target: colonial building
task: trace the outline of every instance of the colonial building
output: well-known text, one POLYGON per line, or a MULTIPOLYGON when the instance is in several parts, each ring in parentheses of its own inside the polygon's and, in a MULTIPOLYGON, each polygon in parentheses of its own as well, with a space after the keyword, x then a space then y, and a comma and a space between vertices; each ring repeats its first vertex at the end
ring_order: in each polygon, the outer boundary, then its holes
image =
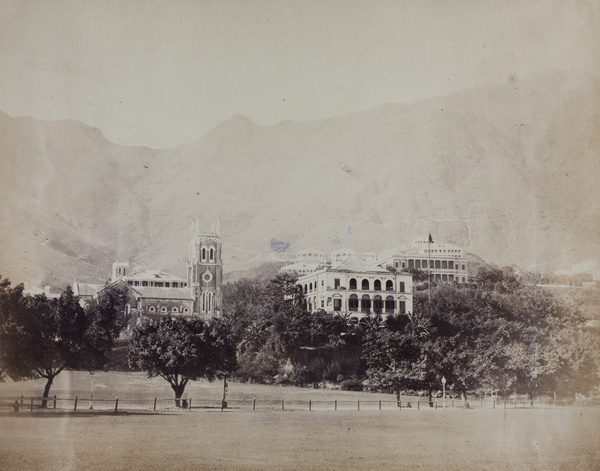
POLYGON ((427 238, 415 240, 411 247, 402 249, 394 249, 380 254, 377 261, 378 266, 389 269, 394 269, 398 271, 412 269, 418 269, 429 273, 435 281, 465 283, 469 281, 468 274, 468 263, 461 248, 453 245, 437 243, 427 238))
POLYGON ((190 237, 189 254, 186 279, 166 273, 160 269, 142 271, 130 269, 129 262, 113 262, 111 281, 107 285, 90 284, 74 282, 73 287, 74 294, 80 297, 81 302, 85 303, 105 290, 120 286, 126 288, 129 293, 126 316, 131 326, 139 324, 144 317, 152 317, 168 315, 176 315, 210 317, 220 317, 222 300, 222 271, 220 229, 218 223, 208 232, 200 231, 198 219, 192 225, 190 237))
POLYGON ((311 312, 322 310, 327 312, 345 314, 352 318, 360 319, 373 314, 385 315, 412 312, 413 307, 412 286, 412 276, 404 273, 395 273, 369 263, 355 256, 350 256, 340 262, 328 262, 321 269, 300 277, 297 282, 302 288, 307 305, 307 309, 311 312))
POLYGON ((468 274, 468 262, 461 248, 453 245, 437 243, 425 237, 415 241, 411 246, 389 250, 378 254, 371 252, 357 253, 350 249, 344 248, 339 249, 326 256, 313 249, 308 249, 298 253, 295 260, 281 268, 279 272, 294 273, 301 276, 321 270, 326 266, 336 265, 349 258, 355 258, 387 270, 399 272, 403 271, 407 272, 411 269, 418 269, 429 273, 434 281, 467 283, 469 279, 468 274))

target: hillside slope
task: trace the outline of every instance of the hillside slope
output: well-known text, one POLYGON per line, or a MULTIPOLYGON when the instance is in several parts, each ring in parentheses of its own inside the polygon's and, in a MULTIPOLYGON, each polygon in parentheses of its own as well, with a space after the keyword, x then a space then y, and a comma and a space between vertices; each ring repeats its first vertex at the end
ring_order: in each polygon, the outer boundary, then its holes
POLYGON ((259 126, 243 116, 233 117, 196 142, 163 151, 117 146, 104 139, 98 131, 76 122, 48 122, 0 116, 0 153, 9 170, 0 177, 3 215, 0 233, 6 243, 0 255, 0 265, 11 278, 60 283, 75 276, 105 279, 112 260, 118 257, 184 275, 190 221, 198 215, 207 227, 218 217, 222 225, 225 271, 248 268, 282 256, 269 251, 270 238, 290 243, 290 252, 310 246, 325 252, 338 248, 333 239, 359 250, 380 251, 430 232, 439 240, 458 244, 489 261, 545 271, 578 267, 600 273, 600 215, 596 201, 600 201, 600 110, 600 82, 596 79, 576 74, 567 77, 559 74, 508 83, 505 87, 477 89, 410 105, 388 104, 363 112, 312 122, 282 122, 273 126, 259 126))

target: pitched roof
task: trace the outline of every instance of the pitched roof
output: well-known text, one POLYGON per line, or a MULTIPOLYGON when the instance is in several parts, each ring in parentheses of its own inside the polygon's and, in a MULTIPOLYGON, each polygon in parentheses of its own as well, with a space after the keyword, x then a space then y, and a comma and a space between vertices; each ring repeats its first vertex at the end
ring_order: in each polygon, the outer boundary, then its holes
POLYGON ((106 286, 102 284, 81 283, 75 282, 74 285, 74 293, 79 296, 94 296, 101 290, 106 286))
POLYGON ((134 289, 140 293, 143 298, 164 299, 190 300, 194 300, 193 292, 191 288, 175 288, 153 287, 140 287, 136 286, 134 289))
POLYGON ((187 280, 183 278, 163 272, 160 270, 147 270, 145 271, 136 273, 128 275, 123 277, 123 279, 128 280, 160 280, 169 281, 186 282, 187 280))
POLYGON ((327 271, 346 271, 350 272, 371 273, 389 273, 389 271, 380 267, 374 265, 368 262, 355 257, 349 257, 344 260, 338 264, 327 269, 327 271))

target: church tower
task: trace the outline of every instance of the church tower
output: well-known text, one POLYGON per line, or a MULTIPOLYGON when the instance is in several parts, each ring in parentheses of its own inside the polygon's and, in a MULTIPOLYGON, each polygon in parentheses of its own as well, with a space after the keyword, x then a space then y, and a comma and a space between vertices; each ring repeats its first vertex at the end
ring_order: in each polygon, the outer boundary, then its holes
POLYGON ((204 317, 221 317, 222 303, 222 270, 220 228, 219 220, 212 228, 210 232, 200 232, 199 219, 192 223, 189 251, 188 268, 188 285, 194 292, 194 314, 204 317))

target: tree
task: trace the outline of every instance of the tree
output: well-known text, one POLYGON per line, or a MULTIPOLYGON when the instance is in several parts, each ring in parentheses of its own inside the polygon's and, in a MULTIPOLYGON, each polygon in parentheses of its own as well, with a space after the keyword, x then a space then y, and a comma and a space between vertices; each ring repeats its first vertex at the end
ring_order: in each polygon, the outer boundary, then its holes
POLYGON ((235 349, 227 333, 226 325, 216 323, 208 324, 197 318, 191 319, 166 317, 157 321, 152 321, 134 329, 128 350, 129 362, 130 366, 136 366, 147 372, 148 378, 161 377, 169 383, 175 394, 175 405, 180 408, 180 400, 188 383, 203 378, 213 381, 217 376, 221 376, 231 371, 235 365, 235 349))
POLYGON ((50 389, 55 378, 66 368, 83 368, 92 370, 102 366, 107 362, 106 353, 112 348, 114 340, 118 335, 122 326, 120 320, 126 297, 120 290, 107 290, 83 309, 70 287, 66 289, 58 299, 48 299, 45 295, 25 296, 20 285, 11 290, 10 283, 3 282, 0 288, 0 296, 2 307, 2 341, 4 345, 2 354, 3 370, 14 380, 42 377, 46 379, 41 407, 46 407, 50 389))
POLYGON ((4 381, 7 377, 16 378, 23 378, 27 376, 26 358, 19 354, 19 346, 22 341, 23 333, 23 329, 18 320, 24 316, 23 312, 24 308, 23 295, 24 286, 21 284, 11 288, 11 283, 8 279, 0 277, 0 381, 4 381))

